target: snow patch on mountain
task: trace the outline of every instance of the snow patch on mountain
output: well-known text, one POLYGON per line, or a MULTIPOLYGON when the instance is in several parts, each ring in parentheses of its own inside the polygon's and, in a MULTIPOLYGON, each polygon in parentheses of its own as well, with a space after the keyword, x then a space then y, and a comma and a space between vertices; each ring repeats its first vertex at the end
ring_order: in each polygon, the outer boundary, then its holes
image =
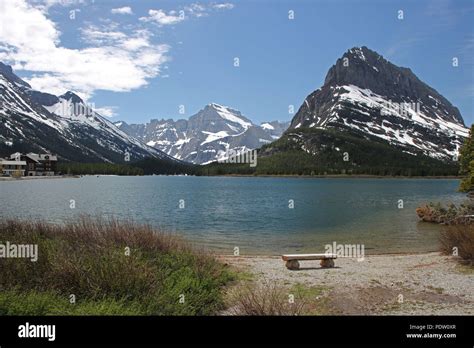
POLYGON ((214 103, 210 104, 220 116, 224 119, 229 121, 233 123, 237 123, 243 127, 245 129, 249 128, 253 124, 250 122, 246 121, 237 115, 236 114, 236 110, 231 109, 231 108, 214 103))
POLYGON ((267 130, 268 129, 273 130, 274 128, 271 124, 267 123, 262 123, 261 126, 262 128, 267 130))
POLYGON ((152 120, 146 124, 127 124, 121 121, 116 123, 121 130, 166 153, 178 159, 198 164, 205 164, 221 159, 221 154, 229 150, 239 153, 260 147, 264 144, 279 138, 289 125, 289 123, 274 121, 257 126, 235 109, 212 102, 187 120, 152 120))
POLYGON ((458 109, 435 90, 420 80, 410 69, 396 66, 365 46, 349 49, 329 70, 323 86, 312 93, 305 99, 292 121, 290 129, 299 130, 300 128, 341 129, 369 135, 382 139, 408 153, 421 152, 434 158, 451 161, 456 159, 460 148, 469 131, 465 126, 458 109))
POLYGON ((57 154, 62 160, 84 161, 124 162, 127 154, 131 160, 137 160, 148 157, 167 158, 172 159, 159 150, 148 146, 123 131, 89 107, 78 96, 70 91, 60 97, 34 90, 25 82, 15 75, 10 67, 0 63, 0 138, 2 142, 0 149, 2 153, 8 155, 10 151, 23 151, 27 149, 33 152, 51 152, 57 154), (1 148, 4 144, 12 149, 1 148))

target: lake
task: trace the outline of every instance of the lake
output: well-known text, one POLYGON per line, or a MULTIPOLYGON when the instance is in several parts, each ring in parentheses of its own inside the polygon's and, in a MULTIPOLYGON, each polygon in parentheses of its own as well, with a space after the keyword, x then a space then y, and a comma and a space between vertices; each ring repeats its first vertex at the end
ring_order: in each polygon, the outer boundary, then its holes
POLYGON ((432 251, 437 249, 439 232, 444 227, 433 224, 420 223, 415 211, 416 207, 427 202, 461 202, 465 196, 455 191, 460 181, 453 179, 291 178, 259 177, 207 177, 173 176, 122 177, 114 176, 87 176, 79 178, 12 181, 0 181, 1 218, 24 218, 43 219, 58 223, 82 214, 131 218, 138 222, 149 223, 167 232, 177 233, 198 244, 223 253, 233 253, 234 247, 238 247, 241 254, 277 254, 285 252, 324 252, 324 245, 333 243, 364 244, 367 253, 432 251))

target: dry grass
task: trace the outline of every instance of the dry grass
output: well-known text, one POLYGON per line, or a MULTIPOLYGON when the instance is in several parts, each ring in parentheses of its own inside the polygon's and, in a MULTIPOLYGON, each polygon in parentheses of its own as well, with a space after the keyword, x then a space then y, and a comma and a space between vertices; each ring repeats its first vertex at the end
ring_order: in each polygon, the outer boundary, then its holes
POLYGON ((303 298, 283 287, 278 285, 274 282, 264 280, 259 284, 251 283, 247 283, 233 289, 229 296, 228 305, 229 307, 228 314, 235 315, 264 316, 299 315, 303 315, 308 313, 308 302, 303 298))
POLYGON ((470 224, 467 225, 463 224, 457 224, 455 225, 451 225, 446 228, 446 230, 441 233, 440 241, 441 245, 441 251, 448 255, 453 255, 453 253, 456 249, 458 256, 466 263, 474 264, 474 225, 470 224))
MULTIPOLYGON (((49 224, 41 221, 20 221, 12 220, 0 221, 0 241, 18 244, 38 244, 38 262, 32 262, 28 259, 6 258, 0 260, 0 291, 19 291, 19 294, 52 294, 64 299, 73 293, 78 299, 95 302, 118 303, 125 308, 129 306, 140 310, 137 314, 211 314, 222 307, 221 289, 232 277, 223 265, 207 254, 198 252, 182 239, 170 234, 162 233, 149 226, 137 224, 132 221, 119 221, 115 219, 105 219, 85 217, 60 225, 49 224), (178 302, 180 294, 185 294, 185 304, 178 302)), ((1 310, 12 313, 7 307, 1 310)))

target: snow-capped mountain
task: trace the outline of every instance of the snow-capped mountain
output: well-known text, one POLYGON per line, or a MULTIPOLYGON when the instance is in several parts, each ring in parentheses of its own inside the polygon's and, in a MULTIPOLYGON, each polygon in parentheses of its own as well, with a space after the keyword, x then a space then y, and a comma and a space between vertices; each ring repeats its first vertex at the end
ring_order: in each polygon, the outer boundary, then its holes
POLYGON ((260 127, 266 131, 272 138, 274 140, 279 139, 283 133, 287 130, 290 124, 290 122, 271 121, 273 122, 265 122, 261 124, 260 123, 260 127))
POLYGON ((151 147, 128 135, 119 129, 112 123, 97 113, 75 94, 71 92, 58 96, 34 90, 24 81, 14 74, 10 66, 0 63, 0 156, 5 156, 17 151, 24 152, 51 152, 56 154, 64 160, 79 161, 96 161, 119 162, 140 160, 147 157, 168 158, 165 154, 151 147))
MULTIPOLYGON (((420 80, 410 69, 396 66, 366 47, 349 49, 329 70, 323 86, 309 95, 305 100, 292 121, 288 131, 294 134, 299 133, 299 129, 312 128, 344 130, 362 136, 373 136, 383 140, 407 153, 421 153, 437 159, 446 160, 454 160, 464 139, 469 134, 458 109, 435 90, 420 80)), ((302 142, 300 135, 296 135, 297 140, 302 142)))
POLYGON ((290 124, 276 121, 264 123, 259 126, 254 124, 237 110, 211 102, 188 120, 181 119, 176 121, 171 119, 165 120, 152 120, 146 124, 128 124, 122 121, 114 124, 126 133, 178 159, 197 164, 205 164, 225 157, 228 150, 240 152, 258 148, 279 138, 290 124))

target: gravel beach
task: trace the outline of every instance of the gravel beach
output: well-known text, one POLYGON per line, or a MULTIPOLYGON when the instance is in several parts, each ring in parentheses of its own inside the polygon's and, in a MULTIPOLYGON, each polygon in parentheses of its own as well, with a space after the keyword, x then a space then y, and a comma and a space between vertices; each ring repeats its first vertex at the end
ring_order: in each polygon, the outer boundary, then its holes
POLYGON ((321 289, 321 294, 314 297, 312 301, 324 303, 325 311, 321 314, 351 315, 474 315, 474 267, 460 265, 455 258, 432 252, 420 254, 399 254, 369 255, 362 261, 350 258, 337 258, 334 268, 321 268, 318 261, 302 261, 300 270, 295 271, 287 270, 280 256, 219 256, 220 260, 250 275, 253 282, 269 282, 276 283, 290 290, 294 285, 321 289))

